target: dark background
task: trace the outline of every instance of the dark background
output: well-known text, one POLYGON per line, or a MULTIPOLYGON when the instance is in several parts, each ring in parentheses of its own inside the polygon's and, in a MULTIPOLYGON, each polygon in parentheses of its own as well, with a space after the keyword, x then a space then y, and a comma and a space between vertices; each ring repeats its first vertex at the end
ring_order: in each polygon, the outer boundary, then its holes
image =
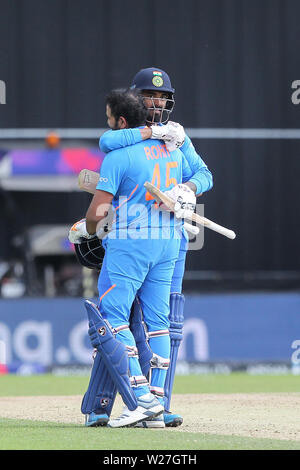
MULTIPOLYGON (((295 0, 175 0, 165 1, 39 0, 0 0, 0 77, 7 85, 7 104, 0 107, 0 128, 105 128, 104 96, 110 89, 128 85, 136 72, 143 67, 156 66, 168 71, 175 89, 176 106, 171 118, 189 128, 226 128, 299 129, 300 107, 292 103, 292 81, 299 79, 300 2, 295 0)), ((299 288, 300 277, 298 244, 300 239, 299 202, 300 153, 298 139, 193 139, 193 143, 213 174, 215 187, 200 200, 205 204, 205 216, 237 232, 237 239, 233 241, 206 230, 204 249, 188 254, 185 282, 185 288, 299 288)), ((0 259, 12 256, 11 237, 22 226, 37 223, 72 223, 85 213, 89 197, 81 194, 0 193, 0 195, 1 211, 0 259)), ((87 145, 97 145, 97 141, 88 141, 87 145)))

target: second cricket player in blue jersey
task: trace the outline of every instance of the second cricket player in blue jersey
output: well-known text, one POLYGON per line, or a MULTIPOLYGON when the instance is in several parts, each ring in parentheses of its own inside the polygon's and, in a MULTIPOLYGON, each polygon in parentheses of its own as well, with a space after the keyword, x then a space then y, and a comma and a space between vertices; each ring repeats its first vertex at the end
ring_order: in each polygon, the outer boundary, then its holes
MULTIPOLYGON (((126 129, 104 132, 99 141, 100 149, 106 153, 116 149, 125 148, 143 141, 144 139, 157 134, 158 138, 164 139, 168 137, 169 128, 163 125, 167 122, 174 105, 174 90, 167 74, 162 70, 155 68, 147 68, 137 73, 132 82, 132 88, 140 89, 144 97, 144 102, 148 108, 147 127, 143 129, 126 129)), ((170 309, 170 322, 175 326, 171 330, 171 361, 165 385, 165 421, 167 426, 176 426, 182 424, 182 419, 179 415, 169 412, 178 350, 182 336, 184 300, 182 292, 182 286, 188 242, 187 234, 183 230, 178 257, 176 261, 171 284, 170 309)), ((189 170, 184 173, 182 181, 191 187, 196 195, 200 195, 212 188, 213 182, 212 174, 203 160, 196 151, 189 137, 184 132, 181 137, 182 141, 177 138, 177 142, 188 166, 189 170)), ((146 425, 151 428, 151 421, 146 425)))
MULTIPOLYGON (((173 272, 171 277, 170 296, 165 307, 169 309, 169 333, 171 341, 171 353, 169 367, 163 360, 161 355, 160 361, 156 358, 160 371, 154 371, 152 357, 150 373, 152 390, 158 396, 164 395, 164 420, 154 419, 143 421, 142 427, 178 426, 183 422, 182 416, 169 412, 178 350, 182 337, 184 298, 182 287, 188 239, 182 224, 182 218, 186 217, 186 207, 195 207, 195 194, 199 195, 212 188, 212 175, 181 126, 171 122, 164 126, 174 105, 174 92, 167 74, 160 69, 150 68, 141 70, 134 78, 132 87, 141 90, 145 106, 148 110, 146 121, 148 126, 139 127, 135 124, 124 126, 121 121, 116 125, 108 120, 109 128, 114 129, 103 134, 100 140, 101 151, 108 152, 101 167, 101 175, 98 187, 105 194, 114 194, 115 219, 111 232, 102 244, 115 251, 115 260, 119 255, 122 266, 129 265, 122 273, 138 283, 135 271, 137 266, 141 269, 145 258, 143 250, 139 251, 138 247, 143 245, 136 244, 136 264, 126 261, 127 251, 123 259, 122 247, 124 242, 129 240, 144 241, 152 234, 147 250, 153 250, 151 269, 156 261, 155 252, 163 261, 163 255, 160 251, 161 245, 155 245, 159 239, 165 239, 172 234, 175 240, 181 239, 176 259, 167 265, 173 272), (168 213, 159 212, 149 193, 145 192, 143 196, 139 192, 138 179, 145 169, 135 168, 129 152, 125 154, 124 161, 135 175, 133 179, 124 179, 124 168, 119 160, 124 154, 117 151, 138 144, 143 150, 143 156, 150 164, 152 174, 146 176, 153 184, 169 194, 174 201, 181 201, 179 211, 175 211, 178 219, 168 213), (178 162, 170 160, 170 156, 177 153, 180 146, 182 162, 182 185, 177 176, 178 162), (114 171, 109 182, 108 174, 111 169, 108 164, 111 155, 114 159, 114 171), (116 183, 120 179, 127 195, 123 197, 116 183), (164 391, 161 386, 163 380, 153 380, 158 377, 165 380, 164 391), (163 365, 167 371, 166 378, 163 365), (108 171, 107 176, 102 173, 108 171), (159 140, 146 140, 150 138, 159 140)), ((105 373, 103 380, 97 379, 102 369, 95 361, 89 387, 83 400, 82 411, 86 416, 86 426, 96 426, 105 424, 111 412, 115 391, 105 378, 105 373), (107 400, 107 396, 111 397, 109 406, 105 406, 102 402, 107 400)), ((165 322, 160 323, 161 307, 153 325, 148 311, 142 284, 137 293, 132 308, 130 328, 136 339, 144 336, 140 328, 145 311, 154 333, 147 336, 155 350, 155 328, 164 327, 165 322), (144 295, 144 301, 140 301, 140 294, 144 295)), ((109 296, 117 287, 106 274, 109 270, 117 274, 119 266, 107 265, 109 259, 106 255, 99 282, 100 300, 105 302, 109 300, 109 296)), ((145 341, 139 341, 139 361, 145 376, 150 369, 144 366, 149 364, 149 355, 145 347, 145 341)), ((152 281, 152 297, 159 293, 159 283, 152 281)), ((169 351, 170 338, 164 343, 168 345, 163 351, 169 351)), ((125 319, 124 311, 117 314, 125 319)), ((150 310, 155 307, 149 299, 150 310)), ((146 276, 144 284, 148 285, 146 276)), ((170 245, 170 256, 173 253, 170 245)), ((166 275, 162 280, 166 283, 166 275)), ((161 342, 159 334, 157 341, 161 342)))

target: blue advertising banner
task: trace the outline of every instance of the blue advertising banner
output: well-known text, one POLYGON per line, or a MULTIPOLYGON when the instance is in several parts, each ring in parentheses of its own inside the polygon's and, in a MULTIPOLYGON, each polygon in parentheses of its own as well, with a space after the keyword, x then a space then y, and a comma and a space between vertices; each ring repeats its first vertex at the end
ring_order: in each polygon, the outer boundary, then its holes
POLYGON ((293 347, 300 338, 300 293, 256 293, 249 294, 188 295, 186 299, 185 310, 184 340, 179 355, 181 359, 200 361, 290 361, 293 351, 293 347))
MULTIPOLYGON (((290 361, 292 356, 300 352, 300 293, 257 293, 255 294, 230 294, 186 295, 184 336, 179 353, 179 360, 194 362, 217 361, 290 361)), ((0 363, 11 364, 18 362, 39 364, 43 366, 62 365, 91 365, 92 350, 87 333, 88 325, 83 300, 63 298, 45 299, 24 298, 14 300, 6 299, 0 300, 0 363)))

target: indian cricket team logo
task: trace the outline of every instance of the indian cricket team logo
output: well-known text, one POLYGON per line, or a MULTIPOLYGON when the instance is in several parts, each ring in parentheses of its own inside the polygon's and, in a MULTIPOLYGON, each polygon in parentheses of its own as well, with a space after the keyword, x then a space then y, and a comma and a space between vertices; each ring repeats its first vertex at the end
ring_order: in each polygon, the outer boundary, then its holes
POLYGON ((154 71, 153 74, 154 75, 152 81, 153 85, 157 87, 161 87, 163 84, 164 83, 162 77, 162 73, 158 71, 154 71))
POLYGON ((103 398, 101 401, 101 407, 105 407, 108 406, 109 402, 109 398, 103 398))

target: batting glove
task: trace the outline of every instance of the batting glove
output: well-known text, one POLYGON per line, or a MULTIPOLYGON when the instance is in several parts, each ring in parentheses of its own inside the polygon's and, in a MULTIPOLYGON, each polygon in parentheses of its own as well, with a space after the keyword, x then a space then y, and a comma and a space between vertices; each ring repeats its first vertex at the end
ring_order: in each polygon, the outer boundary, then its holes
POLYGON ((175 202, 174 211, 176 218, 190 218, 195 209, 196 205, 196 197, 194 193, 187 185, 183 184, 178 184, 168 191, 165 191, 165 194, 169 196, 175 202))
POLYGON ((81 220, 77 222, 73 225, 69 231, 69 233, 68 237, 70 242, 74 244, 77 244, 81 243, 81 239, 84 238, 89 239, 94 237, 94 235, 91 235, 87 232, 86 227, 86 219, 81 219, 81 220))
POLYGON ((167 150, 171 151, 182 146, 184 142, 185 138, 185 132, 183 127, 178 123, 170 121, 165 125, 161 126, 155 125, 151 126, 152 134, 151 138, 154 139, 164 140, 166 144, 167 150))

